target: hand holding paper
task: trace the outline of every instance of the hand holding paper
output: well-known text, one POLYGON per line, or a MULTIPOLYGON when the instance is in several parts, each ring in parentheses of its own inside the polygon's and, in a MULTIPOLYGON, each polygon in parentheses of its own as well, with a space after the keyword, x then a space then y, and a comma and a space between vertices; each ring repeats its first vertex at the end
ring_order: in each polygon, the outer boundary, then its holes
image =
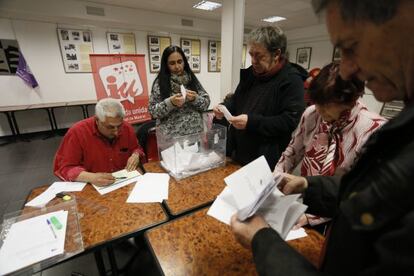
POLYGON ((273 176, 265 158, 261 156, 224 179, 227 186, 217 198, 209 210, 207 214, 229 225, 231 217, 236 214, 239 221, 243 221, 257 213, 263 217, 269 225, 279 233, 282 238, 286 238, 289 232, 297 220, 308 207, 296 201, 300 194, 288 195, 283 195, 276 187, 283 178, 281 174, 273 176))
POLYGON ((216 107, 220 110, 219 111, 223 113, 225 118, 226 118, 227 121, 231 120, 233 117, 231 113, 229 111, 226 106, 222 105, 218 105, 218 107, 216 107))
POLYGON ((184 86, 184 85, 181 84, 180 88, 181 92, 182 95, 184 99, 186 98, 187 92, 184 86))

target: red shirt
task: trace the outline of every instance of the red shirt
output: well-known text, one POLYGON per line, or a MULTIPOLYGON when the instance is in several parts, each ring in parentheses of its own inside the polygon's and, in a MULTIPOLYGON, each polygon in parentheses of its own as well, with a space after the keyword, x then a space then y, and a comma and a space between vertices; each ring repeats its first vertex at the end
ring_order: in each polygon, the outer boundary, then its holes
POLYGON ((125 168, 127 161, 131 154, 136 153, 141 156, 145 155, 139 145, 133 129, 130 124, 123 122, 120 128, 118 137, 111 141, 106 138, 99 132, 95 121, 95 117, 91 117, 77 123, 70 128, 64 137, 55 156, 54 163, 54 172, 56 176, 66 181, 74 181, 82 171, 93 172, 114 172, 125 168))

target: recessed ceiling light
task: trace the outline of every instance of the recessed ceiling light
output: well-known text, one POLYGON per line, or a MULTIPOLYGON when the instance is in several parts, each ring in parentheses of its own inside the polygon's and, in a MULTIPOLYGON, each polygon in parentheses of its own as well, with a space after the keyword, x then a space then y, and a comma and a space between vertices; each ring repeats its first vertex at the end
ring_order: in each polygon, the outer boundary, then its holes
POLYGON ((269 17, 262 19, 262 21, 269 22, 271 23, 280 21, 285 20, 286 20, 286 18, 278 16, 272 16, 270 17, 269 17))
POLYGON ((209 1, 201 1, 193 6, 193 8, 204 10, 206 10, 211 11, 216 9, 222 6, 220 3, 209 1))

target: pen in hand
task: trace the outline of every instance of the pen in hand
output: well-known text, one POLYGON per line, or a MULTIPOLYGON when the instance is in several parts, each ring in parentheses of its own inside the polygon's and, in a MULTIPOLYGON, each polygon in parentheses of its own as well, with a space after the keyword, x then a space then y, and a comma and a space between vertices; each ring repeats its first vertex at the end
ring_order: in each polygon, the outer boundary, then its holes
POLYGON ((50 221, 51 220, 47 219, 47 223, 53 234, 55 239, 57 239, 57 236, 54 229, 53 230, 53 226, 52 226, 50 221))
POLYGON ((128 177, 124 176, 122 177, 115 177, 116 180, 126 179, 128 177))

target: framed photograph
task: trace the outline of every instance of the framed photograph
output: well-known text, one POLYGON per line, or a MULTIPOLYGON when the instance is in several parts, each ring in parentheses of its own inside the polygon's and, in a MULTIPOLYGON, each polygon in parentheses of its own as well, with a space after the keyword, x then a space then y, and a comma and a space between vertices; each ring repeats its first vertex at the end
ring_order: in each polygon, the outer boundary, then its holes
POLYGON ((114 54, 135 54, 136 50, 135 37, 133 33, 123 33, 107 32, 107 40, 109 53, 114 54))
POLYGON ((221 42, 219 41, 209 40, 208 43, 208 72, 220 72, 221 66, 220 61, 221 63, 221 42))
POLYGON ((0 75, 12 75, 16 74, 19 62, 19 58, 20 54, 18 42, 19 41, 15 40, 0 39, 0 75))
POLYGON ((332 62, 339 62, 341 59, 341 52, 339 48, 335 47, 334 46, 332 58, 332 62))
POLYGON ((201 41, 197 39, 183 38, 181 38, 181 46, 190 66, 190 67, 194 73, 199 73, 201 68, 200 59, 201 61, 201 41))
POLYGON ((89 55, 93 53, 92 31, 86 30, 64 29, 58 28, 57 31, 58 40, 59 40, 61 54, 64 67, 66 73, 84 73, 92 71, 90 62, 89 55))
POLYGON ((310 47, 302 47, 304 48, 299 48, 297 49, 296 58, 296 63, 306 69, 309 69, 310 65, 312 48, 310 47))
POLYGON ((149 35, 148 38, 148 47, 149 65, 150 73, 158 73, 160 69, 161 59, 164 49, 171 45, 171 37, 166 37, 149 35))

